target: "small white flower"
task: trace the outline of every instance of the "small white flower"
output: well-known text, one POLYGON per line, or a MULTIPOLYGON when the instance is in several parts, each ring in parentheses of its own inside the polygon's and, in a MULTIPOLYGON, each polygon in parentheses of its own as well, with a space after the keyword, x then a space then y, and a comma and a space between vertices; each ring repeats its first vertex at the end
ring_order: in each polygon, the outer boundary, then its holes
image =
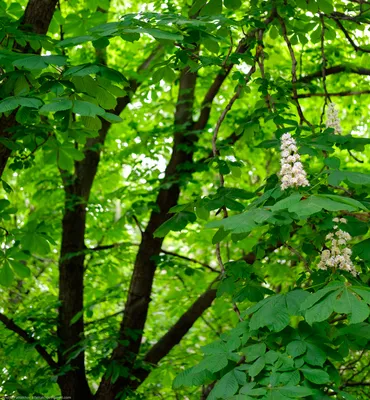
MULTIPOLYGON (((351 249, 347 247, 347 242, 351 239, 351 235, 347 232, 340 229, 335 224, 334 231, 326 235, 326 239, 331 241, 329 249, 322 250, 320 260, 318 264, 318 268, 322 270, 327 270, 327 267, 336 268, 345 271, 350 272, 353 276, 357 276, 358 272, 354 266, 350 257, 352 253, 351 249)), ((333 222, 339 222, 346 223, 337 217, 333 219, 333 222)))
POLYGON ((327 117, 326 123, 326 127, 329 128, 333 128, 335 133, 337 134, 341 134, 342 133, 342 129, 340 123, 340 121, 338 115, 338 109, 337 111, 336 106, 333 102, 328 105, 327 113, 326 117, 327 117))
POLYGON ((281 189, 284 190, 290 187, 310 186, 306 177, 306 173, 300 160, 300 155, 297 153, 298 149, 294 140, 289 133, 284 133, 281 138, 281 168, 279 174, 281 178, 281 189))

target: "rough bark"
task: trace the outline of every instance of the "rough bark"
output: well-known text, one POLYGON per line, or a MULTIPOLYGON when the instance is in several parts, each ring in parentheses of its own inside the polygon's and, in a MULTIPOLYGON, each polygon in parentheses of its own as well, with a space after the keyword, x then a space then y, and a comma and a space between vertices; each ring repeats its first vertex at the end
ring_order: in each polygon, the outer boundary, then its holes
POLYGON ((46 34, 48 30, 50 23, 54 13, 57 2, 57 0, 29 0, 23 17, 21 22, 25 27, 25 28, 29 27, 32 32, 42 35, 46 34))

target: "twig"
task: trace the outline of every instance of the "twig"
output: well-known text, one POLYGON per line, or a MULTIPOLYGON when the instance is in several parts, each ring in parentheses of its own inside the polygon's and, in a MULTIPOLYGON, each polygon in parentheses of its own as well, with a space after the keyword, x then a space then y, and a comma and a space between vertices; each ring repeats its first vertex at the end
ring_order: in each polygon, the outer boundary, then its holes
POLYGON ((325 113, 325 109, 328 102, 328 101, 331 102, 330 96, 329 96, 326 83, 326 64, 327 60, 326 60, 324 43, 325 31, 325 24, 323 15, 320 15, 321 25, 322 25, 321 32, 321 43, 322 65, 322 71, 323 85, 325 96, 324 104, 320 118, 320 132, 321 130, 321 126, 322 126, 325 113))
POLYGON ((303 263, 307 272, 312 273, 312 271, 309 266, 306 260, 298 250, 287 244, 285 244, 286 247, 300 259, 303 263))
POLYGON ((343 25, 338 18, 334 18, 335 21, 338 26, 344 34, 346 38, 356 52, 360 51, 366 53, 370 53, 370 49, 365 49, 362 47, 357 45, 353 40, 346 29, 345 29, 343 25))
POLYGON ((233 49, 233 39, 231 30, 231 28, 229 32, 230 40, 230 47, 226 57, 222 65, 224 67, 225 67, 227 63, 233 49))
POLYGON ((183 259, 190 262, 196 263, 205 267, 213 272, 219 273, 220 272, 207 264, 189 257, 185 256, 169 251, 162 249, 161 248, 161 253, 163 253, 167 255, 173 256, 178 258, 183 259))
POLYGON ((0 313, 0 321, 4 324, 6 328, 12 331, 25 340, 28 344, 33 345, 35 349, 54 371, 58 366, 58 365, 49 354, 44 347, 43 347, 23 329, 19 326, 11 319, 5 316, 4 314, 0 313))
POLYGON ((361 160, 356 157, 351 151, 351 150, 348 149, 348 152, 351 157, 356 161, 360 163, 364 163, 365 162, 361 160))
POLYGON ((291 74, 292 76, 292 85, 293 97, 296 103, 296 107, 300 118, 300 125, 304 122, 311 127, 312 125, 304 116, 304 115, 298 100, 298 95, 296 86, 297 78, 296 68, 297 66, 297 62, 292 45, 288 37, 286 25, 282 17, 277 13, 277 17, 282 28, 283 36, 288 48, 292 62, 291 74))

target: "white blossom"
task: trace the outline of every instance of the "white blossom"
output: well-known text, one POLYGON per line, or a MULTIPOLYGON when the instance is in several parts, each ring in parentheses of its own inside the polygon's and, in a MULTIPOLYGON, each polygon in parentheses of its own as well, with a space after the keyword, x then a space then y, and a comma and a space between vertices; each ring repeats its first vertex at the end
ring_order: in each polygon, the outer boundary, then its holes
POLYGON ((306 173, 300 160, 300 155, 297 153, 298 149, 296 145, 296 142, 289 133, 284 133, 281 138, 281 168, 279 174, 281 178, 281 189, 284 190, 290 187, 310 186, 306 176, 306 173))
POLYGON ((341 134, 342 130, 340 122, 338 115, 338 109, 337 111, 336 106, 334 103, 330 103, 328 106, 326 118, 326 127, 329 128, 333 128, 335 133, 337 134, 341 134))
MULTIPOLYGON (((328 267, 335 268, 346 271, 350 272, 354 277, 358 274, 351 260, 352 250, 347 247, 347 242, 351 239, 351 235, 347 232, 341 229, 336 225, 334 225, 334 232, 326 235, 326 240, 331 240, 330 248, 322 251, 321 256, 320 262, 318 264, 318 268, 326 271, 328 267)), ((347 223, 347 220, 344 218, 334 218, 333 222, 347 223)))

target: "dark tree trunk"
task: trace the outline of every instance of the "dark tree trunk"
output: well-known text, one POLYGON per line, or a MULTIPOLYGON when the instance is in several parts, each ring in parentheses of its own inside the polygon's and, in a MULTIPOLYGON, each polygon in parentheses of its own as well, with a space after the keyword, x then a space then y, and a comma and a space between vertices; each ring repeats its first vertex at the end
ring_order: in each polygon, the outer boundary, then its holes
POLYGON ((58 353, 59 365, 68 365, 72 370, 62 376, 58 382, 63 396, 69 396, 73 399, 88 399, 92 397, 87 381, 85 372, 84 353, 81 342, 84 338, 83 297, 84 253, 84 240, 86 216, 86 203, 82 197, 80 187, 77 183, 66 187, 65 213, 62 223, 62 239, 59 268, 59 296, 60 304, 59 313, 58 338, 62 341, 58 353), (71 320, 75 317, 81 313, 77 321, 72 324, 71 320), (73 355, 77 352, 77 356, 73 355))
POLYGON ((54 13, 57 2, 57 0, 29 0, 22 20, 22 24, 25 28, 30 27, 32 32, 43 35, 47 33, 50 23, 54 13))

